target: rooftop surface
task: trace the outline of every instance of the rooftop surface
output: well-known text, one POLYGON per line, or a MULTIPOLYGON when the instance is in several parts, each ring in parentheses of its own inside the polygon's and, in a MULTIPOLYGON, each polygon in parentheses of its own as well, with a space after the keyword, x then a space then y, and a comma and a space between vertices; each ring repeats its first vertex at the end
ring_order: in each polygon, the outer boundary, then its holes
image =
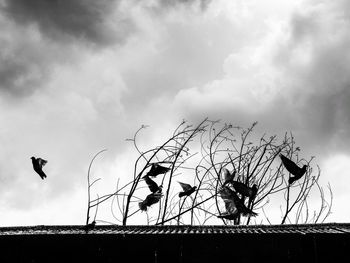
MULTIPOLYGON (((328 223, 326 224, 309 224, 287 225, 261 225, 239 226, 224 226, 219 225, 205 226, 189 226, 191 225, 179 226, 174 225, 158 226, 132 225, 128 226, 112 225, 97 225, 92 229, 88 231, 88 234, 136 235, 134 234, 141 235, 146 234, 150 235, 187 234, 346 234, 350 234, 350 223, 328 223)), ((0 227, 0 236, 11 235, 53 235, 58 234, 62 235, 81 234, 86 234, 87 232, 85 226, 77 225, 68 225, 52 226, 42 225, 40 226, 6 227, 0 227)))

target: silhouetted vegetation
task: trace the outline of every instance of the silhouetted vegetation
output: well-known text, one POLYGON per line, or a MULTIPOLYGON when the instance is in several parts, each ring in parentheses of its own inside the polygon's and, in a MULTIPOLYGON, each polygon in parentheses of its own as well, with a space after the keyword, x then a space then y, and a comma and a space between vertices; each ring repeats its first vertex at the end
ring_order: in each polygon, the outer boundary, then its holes
POLYGON ((134 169, 129 182, 119 185, 121 179, 117 180, 116 190, 93 199, 90 195, 91 188, 100 178, 90 181, 90 171, 92 163, 102 151, 96 154, 91 161, 88 172, 88 204, 86 224, 89 224, 90 210, 95 208, 95 222, 98 205, 109 202, 111 210, 117 224, 127 225, 133 218, 144 219, 144 224, 188 224, 193 225, 216 224, 255 224, 276 222, 276 217, 280 224, 291 223, 311 223, 322 222, 330 215, 333 197, 331 189, 328 184, 329 194, 328 198, 319 183, 321 169, 314 163, 314 156, 306 159, 300 157, 300 152, 291 133, 287 133, 279 140, 276 135, 270 136, 263 135, 257 138, 252 132, 257 123, 253 123, 248 129, 205 119, 197 126, 188 125, 184 120, 163 143, 149 149, 140 149, 136 140, 140 133, 147 126, 142 126, 129 141, 133 143, 139 155, 134 164, 134 169), (272 213, 277 207, 280 212, 279 217, 272 213), (316 201, 319 207, 312 208, 316 201))

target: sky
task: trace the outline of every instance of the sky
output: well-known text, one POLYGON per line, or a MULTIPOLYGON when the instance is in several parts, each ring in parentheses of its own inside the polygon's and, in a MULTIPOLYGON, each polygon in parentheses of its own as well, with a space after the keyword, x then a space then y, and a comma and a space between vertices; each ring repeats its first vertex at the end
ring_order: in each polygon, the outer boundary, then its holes
POLYGON ((169 135, 183 119, 195 125, 206 117, 245 127, 258 120, 257 132, 282 135, 287 131, 293 133, 304 157, 316 156, 316 161, 322 170, 321 185, 331 184, 334 196, 332 213, 327 222, 349 222, 350 216, 349 200, 350 126, 350 2, 345 0, 332 1, 312 0, 287 1, 271 0, 186 0, 147 1, 129 0, 76 0, 72 1, 20 0, 0 0, 0 159, 0 225, 84 224, 86 209, 86 176, 90 159, 101 149, 108 149, 95 163, 93 173, 108 183, 100 192, 109 192, 117 177, 125 178, 132 175, 133 162, 137 155, 126 138, 130 138, 141 125, 150 125, 140 138, 152 144, 169 135), (49 160, 44 170, 49 177, 44 181, 32 170, 31 155, 49 160))

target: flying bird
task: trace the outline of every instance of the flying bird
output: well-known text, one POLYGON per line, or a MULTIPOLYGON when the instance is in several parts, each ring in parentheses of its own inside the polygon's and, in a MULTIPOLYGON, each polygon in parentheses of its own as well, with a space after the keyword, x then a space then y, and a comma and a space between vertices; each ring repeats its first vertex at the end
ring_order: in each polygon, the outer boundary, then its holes
POLYGON ((182 188, 184 190, 178 194, 180 198, 184 196, 188 196, 192 194, 197 188, 197 186, 193 186, 193 187, 189 184, 184 183, 180 182, 178 182, 182 188))
POLYGON ((153 193, 160 192, 161 194, 162 190, 162 186, 158 186, 158 184, 154 181, 151 179, 150 179, 148 175, 145 175, 143 178, 148 186, 151 192, 153 193))
POLYGON ((159 202, 160 198, 162 197, 162 193, 158 192, 156 193, 152 193, 147 196, 145 200, 144 200, 138 204, 141 211, 147 211, 147 207, 149 207, 154 204, 158 202, 159 202))
POLYGON ((235 204, 232 200, 224 198, 223 198, 225 205, 226 211, 217 217, 219 218, 223 218, 229 220, 236 220, 238 218, 239 214, 239 212, 235 204))
POLYGON ((32 162, 34 171, 38 173, 42 180, 43 179, 47 177, 45 173, 43 172, 42 168, 47 162, 48 161, 40 158, 31 157, 32 162))
POLYGON ((151 168, 147 174, 147 176, 154 177, 155 177, 160 174, 164 174, 170 170, 170 168, 164 167, 160 165, 157 163, 152 163, 152 164, 151 168))
POLYGON ((291 184, 295 181, 299 179, 305 174, 307 169, 307 165, 303 165, 302 169, 291 160, 284 156, 285 155, 280 154, 280 158, 281 158, 283 164, 289 173, 290 173, 295 176, 294 177, 290 177, 288 182, 291 184))
POLYGON ((231 173, 227 168, 223 168, 223 174, 222 178, 224 182, 223 181, 223 186, 225 186, 227 184, 232 182, 236 174, 236 170, 235 170, 231 173))
POLYGON ((256 196, 258 188, 256 184, 255 184, 251 187, 248 186, 241 182, 236 181, 232 181, 232 185, 236 191, 237 192, 242 195, 250 198, 254 198, 256 196))
POLYGON ((229 188, 230 187, 225 186, 219 191, 220 197, 224 200, 225 204, 227 210, 228 205, 229 207, 233 207, 233 206, 238 210, 237 213, 241 214, 244 216, 256 216, 257 214, 250 209, 245 206, 243 201, 239 198, 235 192, 229 188), (225 203, 230 203, 228 204, 225 203))
POLYGON ((258 188, 256 184, 255 184, 251 187, 248 186, 241 182, 235 181, 234 182, 233 180, 232 185, 236 191, 237 192, 242 195, 242 196, 249 197, 248 206, 249 209, 251 203, 252 203, 255 198, 257 194, 258 188))

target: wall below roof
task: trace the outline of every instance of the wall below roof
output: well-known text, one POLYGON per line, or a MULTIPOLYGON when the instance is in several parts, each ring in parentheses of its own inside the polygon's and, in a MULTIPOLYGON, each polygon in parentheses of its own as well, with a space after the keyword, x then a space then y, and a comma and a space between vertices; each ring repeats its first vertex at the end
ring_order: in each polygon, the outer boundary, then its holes
POLYGON ((161 235, 157 234, 149 235, 80 234, 52 235, 16 235, 0 236, 0 262, 72 262, 76 263, 81 262, 139 262, 143 263, 150 262, 198 262, 202 263, 209 262, 299 262, 343 262, 344 257, 347 261, 350 250, 350 234, 344 234, 221 234, 183 234, 161 235))

